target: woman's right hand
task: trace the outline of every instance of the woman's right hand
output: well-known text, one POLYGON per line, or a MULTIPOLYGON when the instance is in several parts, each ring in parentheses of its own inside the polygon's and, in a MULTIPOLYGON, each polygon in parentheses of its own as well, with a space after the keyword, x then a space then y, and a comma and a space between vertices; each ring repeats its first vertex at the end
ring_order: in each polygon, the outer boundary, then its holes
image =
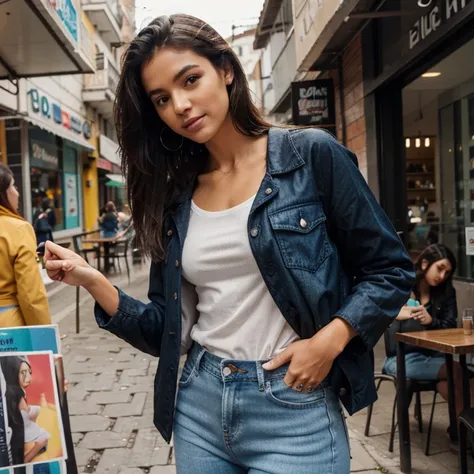
POLYGON ((48 275, 52 280, 62 282, 72 286, 86 286, 92 283, 99 272, 93 268, 82 258, 74 252, 58 245, 48 240, 45 246, 45 253, 44 258, 45 266, 48 275))
POLYGON ((411 319, 413 318, 413 310, 417 308, 407 306, 403 306, 398 315, 396 318, 396 319, 401 321, 411 319))

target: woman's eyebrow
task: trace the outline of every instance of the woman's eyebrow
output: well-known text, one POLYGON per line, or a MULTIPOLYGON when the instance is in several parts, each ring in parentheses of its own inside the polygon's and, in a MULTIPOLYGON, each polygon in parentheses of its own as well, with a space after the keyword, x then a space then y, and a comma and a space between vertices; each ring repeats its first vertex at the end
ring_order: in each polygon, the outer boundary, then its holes
MULTIPOLYGON (((185 66, 173 77, 173 82, 177 82, 184 74, 190 70, 196 67, 200 66, 196 64, 190 64, 185 66)), ((151 90, 148 94, 150 98, 154 95, 160 93, 164 92, 164 89, 160 88, 159 88, 151 90)))

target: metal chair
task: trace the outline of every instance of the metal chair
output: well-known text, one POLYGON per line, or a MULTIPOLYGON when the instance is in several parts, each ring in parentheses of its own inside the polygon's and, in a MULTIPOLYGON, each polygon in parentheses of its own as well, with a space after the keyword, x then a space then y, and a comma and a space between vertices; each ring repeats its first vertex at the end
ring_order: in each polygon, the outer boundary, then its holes
POLYGON ((100 272, 100 259, 101 255, 100 246, 96 246, 89 248, 85 248, 82 243, 82 238, 88 235, 97 233, 99 231, 90 231, 74 235, 72 238, 73 240, 74 251, 85 259, 89 264, 88 255, 94 254, 97 262, 97 268, 100 272))
MULTIPOLYGON (((410 404, 414 394, 415 396, 415 418, 418 422, 418 431, 423 434, 423 425, 421 403, 421 392, 434 392, 431 410, 424 453, 427 457, 429 455, 432 426, 437 395, 437 381, 424 381, 409 379, 407 377, 408 403, 410 404)), ((395 394, 392 409, 392 416, 390 437, 389 444, 389 452, 393 452, 394 437, 398 422, 396 421, 397 399, 396 391, 397 389, 397 377, 385 373, 382 369, 382 373, 374 373, 374 380, 377 382, 376 389, 378 391, 382 382, 389 381, 393 383, 395 390, 395 394)), ((396 332, 403 332, 403 327, 399 321, 394 321, 384 334, 384 342, 386 357, 393 356, 394 339, 396 332)), ((370 426, 373 409, 373 403, 368 408, 365 430, 364 435, 369 437, 370 426)))
POLYGON ((128 259, 129 239, 120 240, 110 246, 108 258, 112 262, 116 260, 121 273, 120 259, 124 259, 125 261, 127 272, 128 282, 130 285, 130 271, 128 259))
MULTIPOLYGON (((414 394, 415 396, 415 418, 418 422, 418 431, 423 434, 423 425, 421 403, 421 393, 432 391, 434 392, 426 440, 424 453, 427 457, 429 454, 433 418, 437 395, 437 381, 420 381, 407 379, 407 388, 409 392, 409 404, 414 394)), ((389 452, 393 452, 393 447, 395 434, 398 423, 396 420, 397 400, 397 396, 395 393, 392 409, 392 416, 390 437, 389 444, 389 452)), ((374 373, 374 377, 377 382, 376 389, 378 390, 382 382, 387 381, 392 381, 396 392, 397 386, 397 382, 396 377, 383 373, 374 373)), ((369 433, 373 409, 373 403, 368 408, 365 431, 365 436, 370 436, 369 433)))

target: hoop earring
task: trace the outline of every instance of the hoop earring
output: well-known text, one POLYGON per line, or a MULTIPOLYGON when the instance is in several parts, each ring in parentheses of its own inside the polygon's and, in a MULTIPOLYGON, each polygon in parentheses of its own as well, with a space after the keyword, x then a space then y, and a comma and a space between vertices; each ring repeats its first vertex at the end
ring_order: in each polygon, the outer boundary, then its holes
POLYGON ((169 127, 165 127, 161 130, 160 135, 160 141, 163 147, 169 151, 174 152, 178 151, 183 146, 184 142, 184 137, 180 136, 181 137, 181 141, 180 145, 176 148, 172 149, 165 145, 164 141, 163 140, 163 131, 164 133, 165 129, 169 129, 169 127))

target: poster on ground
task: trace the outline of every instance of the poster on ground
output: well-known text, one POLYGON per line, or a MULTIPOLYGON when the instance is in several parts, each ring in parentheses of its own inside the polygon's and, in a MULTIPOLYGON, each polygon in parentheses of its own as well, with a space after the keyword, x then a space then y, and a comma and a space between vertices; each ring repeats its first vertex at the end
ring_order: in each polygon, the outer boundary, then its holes
POLYGON ((30 466, 66 459, 66 447, 56 377, 53 353, 49 352, 32 352, 0 353, 0 467, 30 466))

